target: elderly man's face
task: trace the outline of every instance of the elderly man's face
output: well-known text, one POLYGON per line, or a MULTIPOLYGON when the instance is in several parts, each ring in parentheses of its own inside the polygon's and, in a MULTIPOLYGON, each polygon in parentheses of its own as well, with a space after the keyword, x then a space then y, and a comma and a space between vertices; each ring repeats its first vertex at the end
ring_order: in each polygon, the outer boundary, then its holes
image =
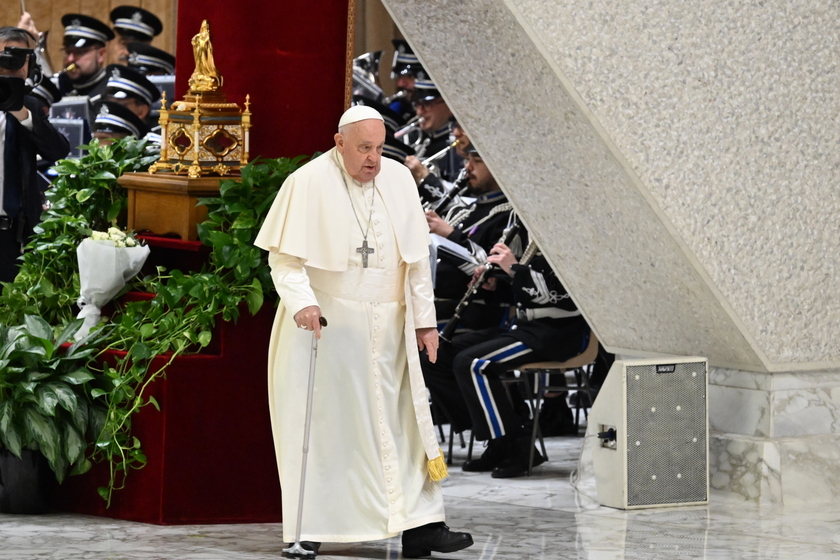
POLYGON ((386 133, 384 123, 376 119, 367 119, 341 127, 343 132, 338 133, 334 136, 338 152, 342 155, 345 167, 349 175, 356 180, 362 183, 370 182, 380 172, 382 152, 386 133))

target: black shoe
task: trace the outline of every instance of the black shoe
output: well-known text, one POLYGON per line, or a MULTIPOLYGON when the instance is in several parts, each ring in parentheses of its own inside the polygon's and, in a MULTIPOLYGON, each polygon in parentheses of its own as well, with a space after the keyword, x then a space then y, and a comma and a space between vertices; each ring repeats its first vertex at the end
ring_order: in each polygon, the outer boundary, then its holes
POLYGON ((462 466, 463 471, 470 472, 490 472, 504 461, 508 454, 509 443, 507 437, 503 437, 489 440, 487 447, 480 458, 467 461, 462 466))
POLYGON ((465 532, 452 532, 444 523, 440 522, 426 525, 404 531, 402 537, 402 557, 407 558, 417 558, 430 555, 432 551, 446 553, 458 551, 473 545, 473 540, 470 534, 465 532))
MULTIPOLYGON (((517 440, 516 444, 512 448, 512 452, 507 459, 492 471, 491 478, 510 478, 522 476, 528 473, 529 463, 530 438, 524 437, 517 440)), ((535 467, 545 462, 545 457, 534 447, 533 467, 535 467)))
POLYGON ((566 403, 565 395, 545 399, 541 408, 539 418, 540 431, 544 437, 550 437, 578 435, 578 427, 575 425, 572 412, 566 403))

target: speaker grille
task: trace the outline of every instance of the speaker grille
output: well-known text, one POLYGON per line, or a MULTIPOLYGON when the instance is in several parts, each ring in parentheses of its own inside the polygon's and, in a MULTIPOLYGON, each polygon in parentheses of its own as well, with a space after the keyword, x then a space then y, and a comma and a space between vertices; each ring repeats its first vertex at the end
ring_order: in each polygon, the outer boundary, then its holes
POLYGON ((701 502, 707 500, 706 382, 706 362, 675 363, 669 368, 657 363, 626 367, 627 407, 627 505, 632 506, 701 502))

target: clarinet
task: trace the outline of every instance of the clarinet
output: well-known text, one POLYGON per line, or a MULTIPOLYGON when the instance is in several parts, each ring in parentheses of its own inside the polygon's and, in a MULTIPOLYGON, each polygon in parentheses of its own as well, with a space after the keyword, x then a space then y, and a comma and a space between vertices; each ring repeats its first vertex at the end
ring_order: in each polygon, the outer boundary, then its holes
MULTIPOLYGON (((439 337, 445 341, 451 343, 451 339, 455 332, 462 316, 466 309, 474 299, 478 291, 485 282, 488 276, 493 272, 500 269, 497 264, 487 263, 481 273, 473 283, 468 287, 467 291, 456 307, 453 316, 439 333, 439 337)), ((518 220, 504 230, 503 234, 498 242, 509 246, 512 241, 519 231, 521 227, 518 220)))
POLYGON ((469 175, 467 174, 465 169, 462 169, 461 174, 456 180, 452 188, 445 193, 438 202, 433 209, 436 214, 440 214, 456 197, 464 193, 469 186, 469 175))

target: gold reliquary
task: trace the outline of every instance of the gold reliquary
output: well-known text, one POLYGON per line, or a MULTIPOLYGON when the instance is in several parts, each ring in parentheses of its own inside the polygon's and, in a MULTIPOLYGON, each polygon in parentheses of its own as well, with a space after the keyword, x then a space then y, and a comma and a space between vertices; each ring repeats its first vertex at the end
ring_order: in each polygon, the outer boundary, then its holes
POLYGON ((159 161, 150 166, 149 173, 172 173, 193 178, 211 175, 225 176, 238 171, 249 162, 249 131, 251 127, 250 96, 246 96, 244 110, 235 103, 229 103, 221 90, 222 78, 215 67, 207 20, 202 23, 201 32, 192 39, 196 68, 189 81, 189 91, 184 100, 176 101, 167 111, 165 97, 161 99, 160 121, 162 142, 159 161))

